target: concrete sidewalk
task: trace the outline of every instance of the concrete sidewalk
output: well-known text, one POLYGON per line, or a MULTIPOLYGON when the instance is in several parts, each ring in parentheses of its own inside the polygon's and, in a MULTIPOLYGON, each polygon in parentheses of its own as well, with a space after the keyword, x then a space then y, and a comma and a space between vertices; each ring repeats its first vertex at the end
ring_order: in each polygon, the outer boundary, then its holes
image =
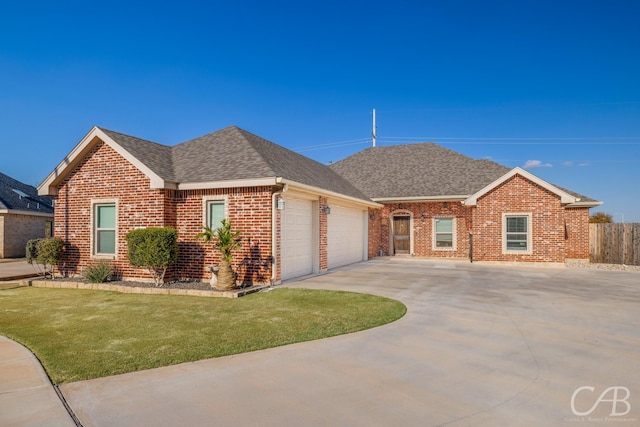
POLYGON ((15 281, 39 276, 31 265, 24 259, 4 259, 0 261, 0 281, 15 281))
POLYGON ((3 336, 0 336, 0 422, 1 426, 32 427, 48 426, 53 427, 75 427, 76 424, 66 409, 38 360, 29 350, 20 344, 3 336))

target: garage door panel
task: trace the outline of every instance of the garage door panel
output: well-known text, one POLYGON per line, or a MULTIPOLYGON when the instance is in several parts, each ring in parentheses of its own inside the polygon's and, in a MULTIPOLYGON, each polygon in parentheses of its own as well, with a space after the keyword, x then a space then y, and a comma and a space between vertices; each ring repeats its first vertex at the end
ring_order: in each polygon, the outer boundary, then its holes
POLYGON ((313 203, 310 201, 294 199, 287 199, 285 208, 282 212, 283 217, 281 257, 281 275, 283 280, 304 275, 311 274, 313 270, 313 231, 312 227, 313 221, 313 203))
POLYGON ((363 260, 364 240, 364 214, 362 210, 347 208, 334 205, 328 218, 328 267, 333 268, 363 260))

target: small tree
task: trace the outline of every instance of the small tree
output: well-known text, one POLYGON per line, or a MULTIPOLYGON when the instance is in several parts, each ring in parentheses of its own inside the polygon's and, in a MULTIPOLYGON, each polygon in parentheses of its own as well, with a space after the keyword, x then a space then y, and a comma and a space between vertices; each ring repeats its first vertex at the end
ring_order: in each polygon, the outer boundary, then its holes
POLYGON ((589 222, 592 223, 613 223, 613 216, 609 214, 602 212, 597 212, 591 216, 589 222))
POLYGON ((235 280, 233 271, 231 265, 233 258, 233 251, 241 246, 240 231, 231 231, 231 222, 227 219, 222 219, 220 228, 212 229, 207 226, 203 226, 204 231, 197 235, 195 239, 201 239, 207 242, 215 239, 215 244, 221 254, 221 260, 220 269, 218 275, 218 282, 217 287, 224 290, 235 288, 235 280))
POLYGON ((159 286, 164 283, 164 278, 167 268, 177 261, 178 252, 177 239, 177 231, 169 227, 155 228, 139 229, 133 230, 127 234, 126 238, 127 242, 127 253, 128 259, 132 266, 147 268, 151 273, 156 285, 159 286))
POLYGON ((50 274, 52 279, 54 278, 54 266, 56 266, 61 258, 63 253, 64 243, 62 239, 54 237, 50 238, 28 240, 26 247, 26 254, 27 262, 33 265, 38 273, 46 277, 47 274, 50 274))

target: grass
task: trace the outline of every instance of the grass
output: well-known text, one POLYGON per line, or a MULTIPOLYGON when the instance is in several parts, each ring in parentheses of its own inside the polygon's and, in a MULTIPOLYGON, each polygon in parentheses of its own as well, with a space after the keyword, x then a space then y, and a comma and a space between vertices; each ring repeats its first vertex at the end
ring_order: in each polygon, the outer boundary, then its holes
POLYGON ((0 290, 0 333, 25 345, 37 355, 53 382, 57 384, 107 376, 179 363, 240 353, 333 336, 375 327, 398 319, 406 313, 406 307, 398 301, 371 295, 346 292, 282 288, 237 299, 207 298, 180 296, 125 294, 101 291, 26 287, 0 290))

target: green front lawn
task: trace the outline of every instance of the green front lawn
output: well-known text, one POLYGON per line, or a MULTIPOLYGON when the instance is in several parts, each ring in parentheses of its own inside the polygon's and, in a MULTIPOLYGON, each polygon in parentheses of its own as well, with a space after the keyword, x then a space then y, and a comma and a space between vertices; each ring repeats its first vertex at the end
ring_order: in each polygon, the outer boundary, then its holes
POLYGON ((370 328, 394 321, 404 315, 406 307, 398 301, 370 295, 345 292, 281 288, 236 299, 130 294, 102 291, 35 288, 0 289, 0 333, 25 345, 37 355, 54 383, 70 382, 245 352, 338 335, 370 328))

